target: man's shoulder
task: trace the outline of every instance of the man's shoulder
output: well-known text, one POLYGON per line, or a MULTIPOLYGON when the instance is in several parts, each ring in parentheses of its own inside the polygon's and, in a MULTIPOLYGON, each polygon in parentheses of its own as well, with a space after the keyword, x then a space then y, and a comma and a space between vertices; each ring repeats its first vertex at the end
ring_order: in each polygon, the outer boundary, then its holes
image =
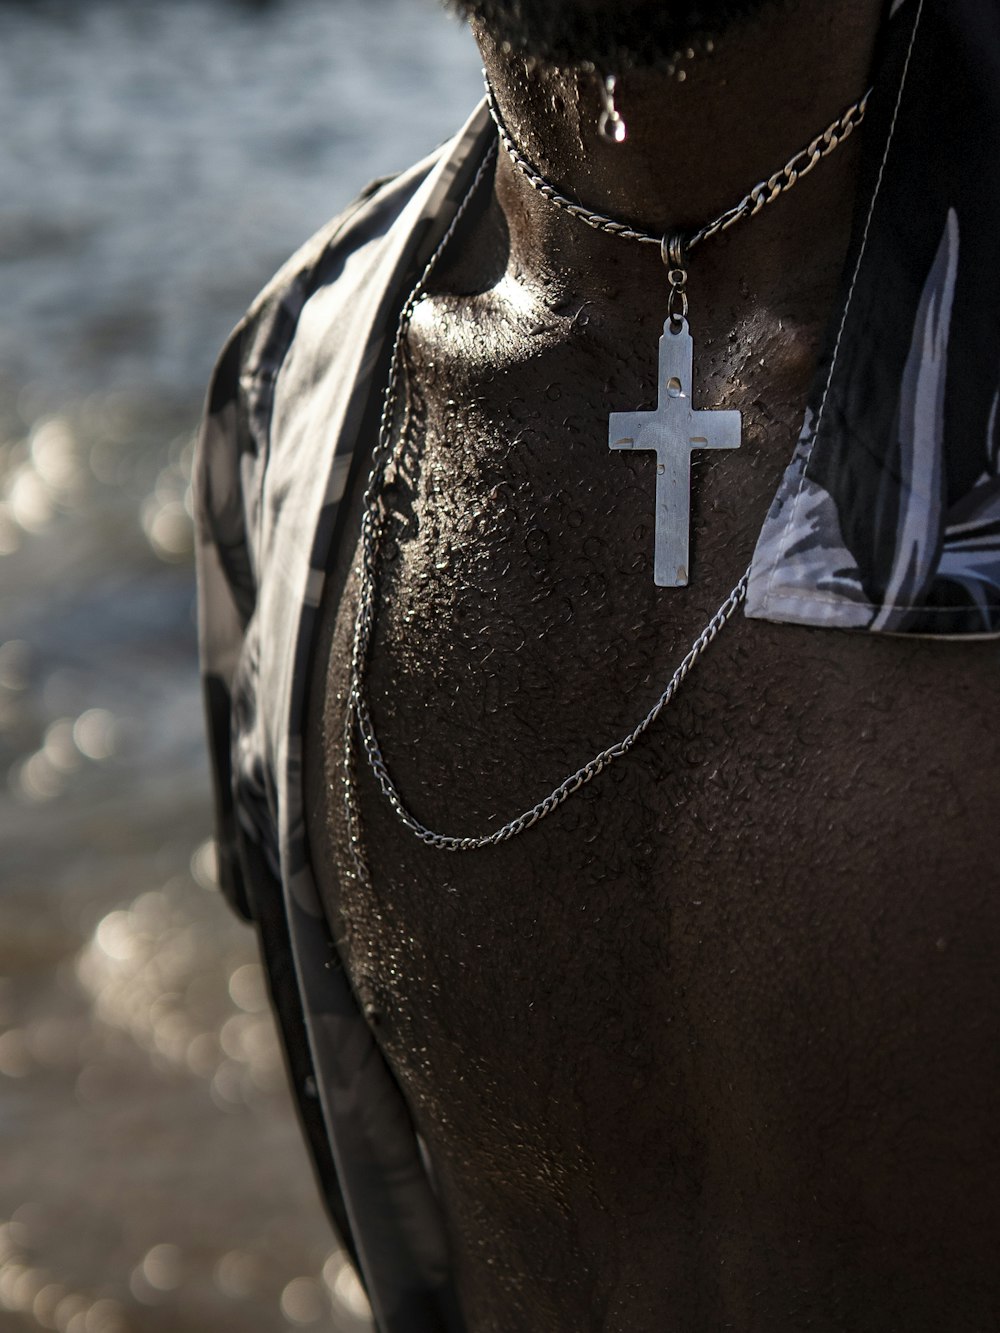
POLYGON ((391 345, 400 306, 485 165, 483 146, 489 118, 479 107, 455 137, 403 173, 371 182, 357 198, 306 242, 263 288, 226 342, 211 379, 199 440, 196 479, 197 517, 205 542, 241 556, 247 604, 255 598, 258 569, 245 548, 265 541, 270 531, 267 520, 289 522, 288 490, 294 490, 304 508, 324 493, 319 482, 335 464, 351 457, 367 398, 378 379, 382 356, 391 345), (283 503, 268 509, 265 478, 283 503))

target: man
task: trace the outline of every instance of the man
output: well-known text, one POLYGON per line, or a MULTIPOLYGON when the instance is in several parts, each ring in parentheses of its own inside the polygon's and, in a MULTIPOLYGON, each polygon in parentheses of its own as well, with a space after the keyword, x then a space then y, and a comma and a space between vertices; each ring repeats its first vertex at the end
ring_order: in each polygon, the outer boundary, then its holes
POLYGON ((499 1331, 983 1330, 1000 1326, 997 985, 1000 729, 999 267, 995 261, 1000 13, 975 1, 513 5, 470 4, 505 142, 482 107, 455 141, 396 181, 377 186, 285 268, 238 329, 216 372, 199 475, 204 648, 219 790, 224 885, 258 923, 294 1081, 325 1194, 359 1261, 381 1329, 499 1331), (703 238, 697 234, 771 176, 772 205, 703 238), (643 719, 695 642, 684 685, 635 744, 613 747, 643 719), (836 121, 809 173, 779 172, 797 148, 836 121), (601 225, 601 216, 684 242, 646 245, 601 225), (657 560, 686 541, 684 471, 692 455, 690 559, 657 560))

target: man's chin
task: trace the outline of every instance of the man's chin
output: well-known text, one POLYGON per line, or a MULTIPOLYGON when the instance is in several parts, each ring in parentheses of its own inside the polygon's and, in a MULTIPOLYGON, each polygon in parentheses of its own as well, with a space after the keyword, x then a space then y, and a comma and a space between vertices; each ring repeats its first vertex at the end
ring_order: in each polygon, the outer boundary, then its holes
POLYGON ((549 64, 575 67, 588 62, 600 66, 613 62, 619 70, 631 66, 653 66, 668 62, 687 44, 699 37, 717 37, 731 24, 777 4, 781 0, 445 0, 450 8, 478 22, 494 41, 549 64))

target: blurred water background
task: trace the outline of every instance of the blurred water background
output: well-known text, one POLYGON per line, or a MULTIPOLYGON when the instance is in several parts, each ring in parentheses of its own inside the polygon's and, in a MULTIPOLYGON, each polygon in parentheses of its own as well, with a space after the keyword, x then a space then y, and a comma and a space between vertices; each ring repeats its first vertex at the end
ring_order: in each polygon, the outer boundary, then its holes
POLYGON ((373 176, 406 166, 455 129, 479 97, 478 61, 469 35, 428 0, 93 0, 0 2, 0 778, 0 1172, 0 1330, 72 1333, 251 1333, 309 1327, 354 1333, 368 1327, 363 1295, 332 1241, 294 1120, 249 931, 230 918, 214 889, 208 786, 195 662, 189 482, 193 432, 212 359, 229 329, 276 266, 373 176))

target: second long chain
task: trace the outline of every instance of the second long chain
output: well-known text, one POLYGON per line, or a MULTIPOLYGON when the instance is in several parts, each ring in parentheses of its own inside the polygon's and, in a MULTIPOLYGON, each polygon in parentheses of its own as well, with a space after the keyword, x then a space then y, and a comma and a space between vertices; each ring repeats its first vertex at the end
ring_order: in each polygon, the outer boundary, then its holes
MULTIPOLYGON (((369 873, 364 852, 357 795, 355 735, 359 735, 368 764, 382 792, 402 824, 423 843, 448 851, 476 850, 506 842, 538 823, 612 764, 625 756, 656 720, 700 658, 745 598, 749 574, 747 570, 691 645, 656 702, 629 733, 588 760, 538 802, 486 834, 466 836, 444 834, 427 827, 408 809, 387 767, 377 737, 367 697, 366 680, 377 609, 379 556, 384 525, 382 502, 385 472, 394 455, 393 436, 398 411, 405 342, 414 310, 425 293, 432 271, 453 235, 495 154, 491 152, 480 166, 472 185, 402 310, 392 350, 390 372, 383 401, 378 443, 367 485, 362 523, 360 583, 344 734, 345 772, 345 812, 351 851, 359 874, 367 878, 369 873)), ((397 450, 403 446, 409 429, 409 405, 404 401, 397 440, 397 450)))

